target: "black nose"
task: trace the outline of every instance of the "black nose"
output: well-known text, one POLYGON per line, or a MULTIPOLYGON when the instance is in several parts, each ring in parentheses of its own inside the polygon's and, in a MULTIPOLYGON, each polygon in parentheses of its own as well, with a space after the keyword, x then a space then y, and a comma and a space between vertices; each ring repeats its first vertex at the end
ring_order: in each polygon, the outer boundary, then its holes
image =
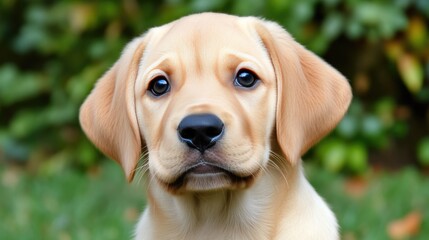
POLYGON ((207 149, 211 147, 221 138, 223 134, 224 126, 223 122, 216 116, 212 114, 194 114, 186 117, 181 121, 178 127, 178 132, 180 140, 186 143, 189 147, 194 148, 198 150, 202 153, 207 149))

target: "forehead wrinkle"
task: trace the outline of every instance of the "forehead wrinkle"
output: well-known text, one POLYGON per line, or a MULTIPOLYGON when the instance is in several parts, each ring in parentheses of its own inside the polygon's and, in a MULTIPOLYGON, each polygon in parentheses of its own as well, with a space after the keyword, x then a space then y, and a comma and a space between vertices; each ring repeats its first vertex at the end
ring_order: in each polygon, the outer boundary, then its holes
POLYGON ((224 52, 225 57, 223 58, 228 59, 230 60, 228 61, 234 61, 232 62, 237 63, 247 61, 252 63, 256 65, 260 68, 264 67, 260 64, 260 62, 257 58, 250 54, 233 50, 232 50, 229 49, 224 52))
MULTIPOLYGON (((174 59, 178 57, 173 53, 169 53, 163 55, 156 60, 147 67, 146 66, 146 71, 145 75, 150 73, 154 71, 155 70, 161 70, 167 74, 167 75, 171 75, 173 73, 174 69, 174 59)), ((148 60, 150 59, 144 59, 142 62, 144 66, 144 60, 148 60)), ((149 79, 153 77, 152 74, 150 76, 149 74, 149 79)))
POLYGON ((181 62, 186 65, 185 67, 191 71, 198 74, 207 69, 212 69, 215 64, 220 52, 227 46, 231 46, 231 39, 230 39, 224 35, 233 36, 236 32, 228 26, 219 26, 219 24, 213 24, 209 27, 198 22, 187 25, 181 24, 177 24, 166 34, 165 38, 171 38, 175 39, 174 43, 170 45, 169 49, 178 51, 180 52, 181 62))
POLYGON ((259 59, 252 55, 247 53, 231 50, 227 50, 223 52, 222 57, 218 60, 218 64, 225 64, 228 69, 232 74, 236 74, 240 69, 238 67, 244 68, 252 71, 260 77, 264 79, 269 76, 266 71, 266 67, 264 67, 264 62, 259 60, 259 59))
POLYGON ((213 45, 204 41, 204 37, 199 34, 192 34, 193 36, 183 39, 182 39, 179 50, 175 50, 178 52, 178 66, 182 70, 180 75, 181 79, 186 80, 187 77, 191 77, 196 80, 204 80, 203 76, 208 73, 212 73, 216 74, 217 68, 216 56, 218 51, 216 48, 213 48, 213 45))
POLYGON ((204 54, 204 48, 202 48, 201 40, 201 36, 198 32, 200 31, 196 31, 196 33, 193 39, 192 38, 193 53, 195 65, 195 69, 196 73, 201 73, 202 71, 202 62, 201 55, 204 54))

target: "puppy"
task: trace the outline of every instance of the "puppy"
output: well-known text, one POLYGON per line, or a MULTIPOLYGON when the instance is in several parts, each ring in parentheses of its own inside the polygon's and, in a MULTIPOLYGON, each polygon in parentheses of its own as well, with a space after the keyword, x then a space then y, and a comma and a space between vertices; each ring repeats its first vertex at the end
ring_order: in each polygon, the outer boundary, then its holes
POLYGON ((331 66, 296 42, 284 29, 275 23, 252 17, 239 17, 214 13, 203 13, 185 17, 171 23, 150 30, 127 45, 118 61, 98 81, 95 87, 81 107, 80 120, 83 129, 91 141, 104 153, 122 166, 129 181, 133 179, 139 160, 143 168, 148 204, 136 228, 135 239, 240 239, 339 239, 336 218, 327 205, 306 180, 301 165, 301 156, 313 145, 334 128, 345 113, 351 100, 351 89, 346 79, 331 66))

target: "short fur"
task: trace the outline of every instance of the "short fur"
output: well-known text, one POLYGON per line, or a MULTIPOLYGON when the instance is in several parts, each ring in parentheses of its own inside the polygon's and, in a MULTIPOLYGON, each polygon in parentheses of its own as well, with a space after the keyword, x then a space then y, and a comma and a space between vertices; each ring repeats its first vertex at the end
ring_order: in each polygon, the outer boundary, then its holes
POLYGON ((80 119, 83 129, 92 142, 104 153, 121 164, 129 181, 133 179, 137 164, 142 157, 148 205, 136 228, 135 239, 257 239, 338 239, 338 228, 334 214, 306 180, 302 170, 301 155, 336 126, 348 108, 352 95, 348 82, 338 71, 299 44, 278 24, 253 17, 241 17, 212 13, 204 13, 185 17, 161 27, 153 28, 127 45, 118 61, 99 81, 80 109, 80 119), (225 133, 221 140, 203 154, 191 149, 178 139, 177 126, 184 117, 197 113, 208 113, 216 115, 225 123, 225 133), (174 184, 188 169, 202 159, 233 173, 238 178, 204 176, 200 178, 190 178, 180 185, 174 184), (234 75, 241 69, 251 70, 260 78, 259 82, 253 89, 244 89, 233 85, 234 75), (162 74, 171 83, 171 91, 161 97, 154 97, 147 91, 149 82, 162 74))

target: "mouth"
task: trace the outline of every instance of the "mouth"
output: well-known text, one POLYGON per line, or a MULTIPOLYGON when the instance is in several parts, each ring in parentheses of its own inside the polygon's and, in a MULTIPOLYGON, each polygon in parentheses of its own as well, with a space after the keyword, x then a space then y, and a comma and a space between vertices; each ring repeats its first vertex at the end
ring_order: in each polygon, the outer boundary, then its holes
POLYGON ((259 170, 254 173, 245 176, 241 176, 222 167, 205 162, 202 162, 192 166, 183 173, 176 179, 169 183, 164 183, 168 191, 177 194, 188 192, 201 192, 205 191, 230 190, 244 189, 250 186, 259 172, 259 170))

